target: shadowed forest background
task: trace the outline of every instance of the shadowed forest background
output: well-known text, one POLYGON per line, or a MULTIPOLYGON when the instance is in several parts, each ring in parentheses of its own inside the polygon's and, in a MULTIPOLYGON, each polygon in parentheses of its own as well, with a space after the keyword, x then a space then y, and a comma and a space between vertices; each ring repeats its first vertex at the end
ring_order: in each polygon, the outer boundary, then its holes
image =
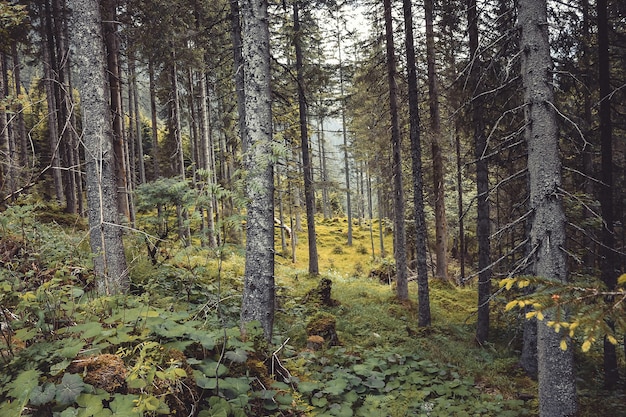
POLYGON ((616 0, 354 1, 37 0, 0 2, 0 416, 377 416, 626 416, 626 273, 626 107, 626 5, 616 0))

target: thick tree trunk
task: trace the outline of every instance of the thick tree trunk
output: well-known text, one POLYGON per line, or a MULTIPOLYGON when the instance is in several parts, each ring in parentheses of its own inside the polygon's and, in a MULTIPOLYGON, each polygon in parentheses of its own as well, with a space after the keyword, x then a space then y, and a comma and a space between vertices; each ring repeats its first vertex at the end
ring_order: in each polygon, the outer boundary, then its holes
POLYGON ((413 175, 414 207, 414 213, 416 225, 417 278, 418 284, 418 326, 430 326, 431 320, 429 295, 428 274, 426 240, 427 234, 424 210, 421 141, 421 134, 419 114, 419 98, 413 29, 412 9, 411 0, 403 0, 403 5, 407 61, 410 126, 411 155, 413 175))
POLYGON ((241 314, 242 323, 258 320, 263 328, 266 339, 271 340, 273 328, 275 295, 274 280, 274 202, 273 197, 274 185, 273 164, 271 160, 272 122, 270 78, 269 21, 267 0, 241 0, 244 73, 245 109, 245 129, 244 136, 247 140, 245 145, 244 164, 247 174, 245 191, 248 202, 246 234, 246 254, 243 296, 241 314))
POLYGON ((315 198, 313 182, 313 178, 312 159, 310 155, 307 120, 307 110, 304 86, 304 79, 303 56, 301 41, 302 32, 300 28, 299 13, 299 2, 296 0, 293 4, 294 34, 294 43, 296 58, 296 67, 298 90, 299 118, 303 167, 307 227, 309 260, 309 274, 314 276, 319 275, 319 270, 315 226, 315 198))
POLYGON ((82 142, 85 146, 88 216, 90 231, 90 242, 93 255, 96 275, 96 288, 99 294, 113 294, 126 292, 129 286, 128 271, 125 257, 118 212, 112 125, 110 108, 105 93, 107 89, 106 65, 99 4, 97 0, 69 0, 72 22, 71 33, 78 80, 77 88, 80 94, 83 119, 82 142))
POLYGON ((393 41, 393 25, 391 7, 391 0, 384 0, 384 14, 386 33, 385 37, 386 45, 387 70, 389 89, 393 162, 394 208, 394 253, 396 265, 396 296, 401 300, 408 300, 408 280, 407 275, 406 240, 404 217, 404 200, 402 180, 401 137, 399 126, 396 75, 395 49, 393 41))
MULTIPOLYGON (((530 208, 533 214, 530 236, 530 245, 534 254, 532 259, 534 274, 541 277, 566 282, 568 277, 565 249, 565 225, 566 221, 561 199, 561 164, 558 146, 558 132, 552 86, 552 61, 548 36, 547 11, 546 0, 520 0, 519 5, 519 22, 521 29, 522 75, 524 91, 526 122, 526 137, 528 148, 528 167, 530 187, 530 208)), ((538 366, 540 417, 575 416, 577 409, 576 390, 573 363, 573 348, 570 342, 565 351, 560 348, 562 336, 545 324, 553 318, 553 314, 546 314, 545 320, 538 322, 538 366)))

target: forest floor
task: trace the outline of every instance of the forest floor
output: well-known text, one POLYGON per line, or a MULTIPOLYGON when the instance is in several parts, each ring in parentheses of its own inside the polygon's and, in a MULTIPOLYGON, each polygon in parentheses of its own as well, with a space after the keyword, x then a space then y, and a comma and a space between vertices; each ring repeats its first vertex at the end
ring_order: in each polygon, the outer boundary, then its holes
MULTIPOLYGON (((503 311, 509 294, 500 292, 492 301, 490 342, 478 347, 475 343, 476 289, 471 281, 465 287, 430 279, 431 328, 417 327, 417 289, 414 281, 410 282, 410 302, 397 302, 394 291, 392 256, 381 257, 377 222, 372 226, 354 224, 353 245, 347 246, 347 219, 320 219, 317 228, 320 276, 309 276, 306 232, 299 232, 294 263, 289 239, 283 249, 277 227, 276 287, 277 303, 274 338, 269 346, 252 324, 245 340, 240 337, 239 314, 244 252, 240 245, 226 245, 213 251, 195 244, 182 249, 174 239, 161 245, 156 265, 149 260, 143 234, 127 234, 126 244, 131 265, 131 294, 120 297, 96 297, 90 293, 89 253, 83 221, 23 206, 0 213, 0 303, 3 307, 0 322, 0 416, 136 416, 165 414, 233 417, 270 415, 285 416, 483 416, 506 417, 538 415, 537 384, 518 366, 522 319, 516 311, 503 311), (327 324, 333 326, 337 336, 323 341, 310 337, 327 324), (331 302, 324 303, 314 294, 322 281, 331 288, 331 302)), ((575 348, 582 416, 626 416, 626 398, 623 387, 612 393, 601 391, 601 355, 598 349, 583 354, 575 348)), ((392 252, 391 232, 382 233, 386 252, 392 252)), ((458 268, 453 259, 449 269, 453 277, 458 268)))
MULTIPOLYGON (((320 270, 321 276, 332 279, 332 297, 338 301, 338 306, 325 308, 337 318, 337 333, 344 351, 371 352, 412 352, 440 367, 449 367, 463 377, 469 378, 480 392, 496 399, 524 401, 519 410, 510 411, 511 415, 521 415, 521 408, 532 416, 538 413, 537 382, 526 375, 519 365, 522 340, 522 318, 519 312, 505 312, 504 307, 513 295, 502 293, 495 295, 492 301, 490 341, 479 347, 475 341, 477 293, 474 281, 462 287, 452 283, 458 278, 460 268, 456 260, 452 258, 449 267, 451 283, 433 279, 429 280, 432 323, 430 328, 418 328, 417 286, 413 276, 409 285, 410 302, 401 304, 396 301, 394 283, 385 277, 393 278, 393 257, 380 258, 380 237, 376 220, 371 230, 367 221, 360 225, 354 222, 352 246, 346 246, 347 219, 336 219, 322 220, 316 225, 320 270)), ((580 398, 580 416, 626 416, 626 397, 623 385, 617 393, 600 390, 602 379, 601 369, 602 359, 599 348, 583 355, 578 344, 575 352, 580 398)), ((317 285, 319 280, 307 275, 308 256, 305 231, 299 237, 299 243, 295 263, 291 261, 289 247, 277 259, 277 284, 287 288, 292 297, 301 297, 317 285)), ((278 325, 287 327, 295 345, 306 344, 302 338, 306 332, 300 319, 285 311, 278 315, 278 325)), ((467 408, 468 415, 509 415, 504 409, 493 413, 488 410, 478 410, 467 408)), ((383 240, 387 254, 392 251, 392 237, 388 230, 383 240)), ((458 401, 463 403, 463 396, 458 396, 458 401)), ((461 409, 458 415, 464 415, 465 410, 461 409)))

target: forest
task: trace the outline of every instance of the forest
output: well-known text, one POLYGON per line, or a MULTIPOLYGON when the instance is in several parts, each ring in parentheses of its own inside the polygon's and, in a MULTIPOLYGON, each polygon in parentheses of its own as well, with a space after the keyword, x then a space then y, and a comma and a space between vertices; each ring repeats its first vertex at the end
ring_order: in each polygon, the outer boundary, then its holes
POLYGON ((626 2, 619 0, 1 0, 0 9, 0 417, 281 416, 539 416, 543 417, 626 416, 626 2))

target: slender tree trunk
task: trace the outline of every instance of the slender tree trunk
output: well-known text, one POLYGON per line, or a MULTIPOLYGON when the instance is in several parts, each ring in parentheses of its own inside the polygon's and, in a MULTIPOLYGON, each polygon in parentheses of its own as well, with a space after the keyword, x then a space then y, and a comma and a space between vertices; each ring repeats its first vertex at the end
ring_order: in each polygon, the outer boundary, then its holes
MULTIPOLYGON (((17 127, 17 132, 19 139, 19 165, 24 168, 27 168, 29 164, 29 152, 28 139, 25 125, 23 107, 20 101, 18 101, 16 109, 17 127)), ((13 77, 15 88, 15 94, 18 98, 22 95, 21 65, 19 59, 19 54, 16 41, 12 46, 13 66, 13 77)))
POLYGON ((245 146, 244 164, 247 174, 245 193, 248 200, 246 235, 246 254, 243 297, 241 312, 242 323, 258 320, 263 328, 266 339, 270 342, 273 328, 275 295, 274 284, 274 193, 273 164, 268 157, 271 153, 272 131, 272 120, 270 78, 269 22, 267 0, 241 0, 244 72, 245 110, 245 136, 247 142, 245 146))
MULTIPOLYGON (((599 114, 600 122, 601 160, 602 167, 601 172, 602 183, 598 194, 602 213, 603 224, 601 237, 602 243, 600 248, 601 268, 601 278, 609 290, 615 289, 619 272, 618 256, 615 250, 614 216, 613 207, 613 148, 611 106, 612 91, 611 84, 609 45, 609 24, 607 4, 607 0, 597 0, 598 29, 598 52, 600 99, 600 109, 599 114)), ((619 378, 616 347, 604 337, 604 384, 607 389, 615 389, 619 378)), ((608 324, 613 327, 613 323, 608 324)))
POLYGON ((133 113, 134 114, 134 118, 132 122, 132 128, 134 129, 136 137, 137 161, 139 176, 139 183, 142 184, 146 183, 146 174, 142 134, 141 123, 141 115, 139 109, 139 105, 137 81, 136 64, 134 53, 131 46, 129 50, 129 57, 128 57, 130 77, 129 88, 131 92, 133 113))
POLYGON ((382 195, 382 182, 379 176, 377 179, 377 205, 378 211, 379 233, 379 241, 381 254, 381 258, 385 258, 386 254, 384 242, 383 218, 382 195))
POLYGON ((393 25, 391 7, 392 0, 384 0, 384 14, 386 33, 385 37, 386 45, 387 70, 389 89, 393 162, 394 206, 394 252, 396 267, 396 295, 399 300, 408 300, 408 285, 406 251, 406 238, 404 218, 404 200, 402 180, 401 137, 399 126, 396 77, 395 49, 393 41, 393 25))
POLYGON ((71 29, 73 48, 78 78, 78 90, 80 94, 83 119, 83 142, 85 147, 88 211, 91 247, 94 258, 97 291, 101 294, 113 294, 126 292, 129 286, 128 273, 117 206, 116 174, 113 150, 113 135, 110 108, 105 94, 107 82, 105 71, 105 56, 99 4, 96 0, 69 0, 73 25, 71 29))
POLYGON ((230 0, 231 22, 231 38, 233 46, 234 78, 235 87, 237 95, 237 107, 239 115, 238 119, 239 133, 242 141, 242 145, 247 143, 248 141, 244 139, 245 131, 245 107, 244 84, 244 69, 242 53, 242 45, 241 28, 239 4, 238 0, 230 0))
POLYGON ((61 141, 58 128, 58 116, 55 91, 55 78, 53 69, 56 58, 52 36, 52 13, 49 2, 47 0, 40 6, 39 11, 41 18, 41 33, 44 68, 44 87, 46 95, 48 131, 49 136, 50 158, 50 163, 56 199, 59 204, 64 204, 65 202, 62 171, 60 155, 60 145, 61 141))
MULTIPOLYGON (((0 189, 6 194, 11 194, 13 190, 9 187, 5 187, 5 184, 12 181, 11 176, 11 163, 9 128, 7 114, 3 107, 0 107, 0 155, 3 161, 0 167, 0 189)), ((4 100, 7 95, 5 85, 5 75, 7 71, 5 64, 4 53, 0 52, 0 100, 4 100)))
POLYGON ((346 208, 348 224, 347 235, 347 245, 352 247, 353 241, 352 210, 350 179, 350 170, 347 133, 347 127, 345 113, 345 102, 343 76, 342 46, 341 39, 341 32, 338 30, 338 48, 339 68, 341 104, 342 124, 342 135, 343 141, 344 163, 346 190, 346 208))
MULTIPOLYGON (((526 108, 526 138, 528 146, 528 167, 530 187, 530 208, 533 214, 530 236, 531 249, 534 254, 532 260, 535 275, 566 283, 568 274, 565 247, 565 225, 566 221, 561 199, 561 163, 558 147, 558 132, 552 86, 552 61, 548 36, 547 11, 546 0, 520 0, 519 5, 519 22, 521 29, 522 75, 526 108)), ((538 321, 538 356, 540 417, 575 416, 577 410, 576 391, 573 361, 573 348, 569 342, 565 351, 559 347, 563 336, 545 324, 554 318, 552 314, 546 314, 545 321, 538 321)))
POLYGON ((161 177, 159 160, 158 129, 157 109, 156 102, 156 86, 154 65, 151 58, 148 63, 150 99, 151 117, 152 139, 153 179, 155 180, 161 177))
POLYGON ((476 167, 477 201, 477 211, 478 265, 479 272, 478 279, 478 312, 476 338, 477 343, 481 344, 488 340, 490 318, 491 272, 489 268, 490 260, 490 244, 489 240, 490 228, 490 210, 488 197, 489 191, 488 165, 486 158, 486 150, 487 144, 484 125, 482 99, 479 99, 481 72, 478 45, 478 17, 476 0, 469 0, 468 18, 470 57, 472 64, 470 76, 471 80, 470 85, 472 90, 471 101, 472 123, 474 132, 476 167))
POLYGON ((425 12, 427 63, 429 98, 429 107, 432 139, 431 144, 433 163, 433 171, 435 210, 435 225, 436 239, 435 243, 436 261, 436 276, 444 280, 448 280, 447 243, 447 224, 445 207, 444 168, 441 146, 441 135, 438 85, 435 64, 435 36, 433 28, 434 16, 434 0, 425 0, 424 4, 425 12))
POLYGON ((414 212, 416 227, 417 276, 418 286, 418 323, 420 327, 430 326, 431 320, 429 294, 426 240, 427 231, 424 211, 422 165, 421 140, 421 134, 419 114, 419 98, 413 29, 412 8, 411 0, 403 0, 403 6, 406 46, 408 81, 410 128, 411 152, 413 176, 414 206, 414 212))
POLYGON ((315 226, 315 198, 313 182, 313 173, 310 153, 307 122, 307 110, 304 86, 304 79, 303 56, 301 42, 302 33, 300 28, 299 13, 299 1, 295 0, 293 4, 294 34, 294 43, 296 58, 296 66, 298 89, 299 117, 304 180, 305 199, 308 239, 309 263, 309 274, 314 276, 319 275, 318 255, 317 250, 315 226))
POLYGON ((214 165, 212 153, 212 141, 210 136, 209 111, 207 104, 207 95, 206 74, 200 73, 200 110, 201 136, 200 145, 201 159, 203 163, 202 168, 206 169, 207 179, 206 177, 207 186, 210 191, 207 207, 207 239, 209 247, 214 248, 217 246, 217 240, 215 230, 213 197, 212 188, 214 177, 214 165))

